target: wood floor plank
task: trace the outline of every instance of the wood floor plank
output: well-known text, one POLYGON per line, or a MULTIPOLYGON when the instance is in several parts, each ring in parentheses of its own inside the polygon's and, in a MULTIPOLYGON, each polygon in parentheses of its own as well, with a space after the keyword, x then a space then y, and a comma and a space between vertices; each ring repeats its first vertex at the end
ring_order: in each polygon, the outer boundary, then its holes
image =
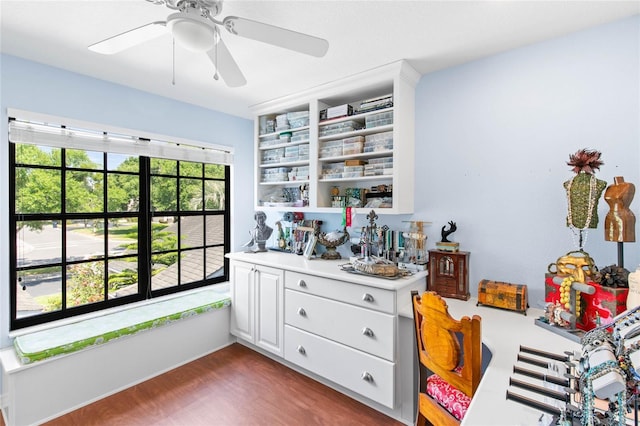
POLYGON ((275 361, 239 344, 234 344, 214 353, 46 423, 47 426, 139 426, 270 425, 385 425, 394 426, 400 423, 340 393, 286 367, 275 361))

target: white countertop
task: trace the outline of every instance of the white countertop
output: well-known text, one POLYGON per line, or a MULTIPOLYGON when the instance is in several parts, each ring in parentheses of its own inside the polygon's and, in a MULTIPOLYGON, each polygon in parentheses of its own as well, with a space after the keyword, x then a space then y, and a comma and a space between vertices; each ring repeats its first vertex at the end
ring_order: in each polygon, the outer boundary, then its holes
MULTIPOLYGON (((308 259, 301 255, 272 251, 265 252, 238 252, 230 253, 225 256, 230 259, 243 261, 265 266, 269 266, 312 275, 322 276, 327 278, 355 283, 388 290, 397 290, 407 286, 419 280, 426 282, 427 271, 420 271, 410 276, 393 279, 379 278, 366 275, 352 273, 341 270, 340 265, 349 263, 349 259, 327 260, 316 258, 308 259)), ((410 306, 410 299, 407 299, 407 306, 410 306)))
MULTIPOLYGON (((484 306, 476 306, 477 298, 473 297, 468 301, 447 298, 446 301, 451 315, 456 319, 477 314, 482 318, 482 340, 492 352, 492 358, 485 372, 462 424, 475 426, 526 425, 537 425, 542 412, 506 399, 506 392, 509 387, 510 377, 542 386, 541 382, 519 375, 513 374, 513 366, 517 364, 527 369, 546 373, 542 368, 518 362, 517 357, 520 345, 558 354, 568 351, 580 350, 581 346, 577 343, 536 325, 533 321, 543 314, 541 309, 528 308, 526 316, 520 313, 484 306)), ((543 396, 530 393, 522 389, 510 388, 515 393, 544 402, 543 396)))

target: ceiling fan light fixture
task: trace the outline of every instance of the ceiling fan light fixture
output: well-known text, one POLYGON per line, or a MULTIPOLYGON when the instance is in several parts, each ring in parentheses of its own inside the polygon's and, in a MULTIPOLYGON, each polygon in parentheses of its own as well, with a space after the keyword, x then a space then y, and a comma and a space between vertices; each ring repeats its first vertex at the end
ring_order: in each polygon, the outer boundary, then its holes
POLYGON ((196 52, 205 52, 211 50, 216 44, 218 35, 215 26, 202 16, 191 15, 181 12, 172 14, 167 18, 167 25, 176 41, 187 49, 196 52))

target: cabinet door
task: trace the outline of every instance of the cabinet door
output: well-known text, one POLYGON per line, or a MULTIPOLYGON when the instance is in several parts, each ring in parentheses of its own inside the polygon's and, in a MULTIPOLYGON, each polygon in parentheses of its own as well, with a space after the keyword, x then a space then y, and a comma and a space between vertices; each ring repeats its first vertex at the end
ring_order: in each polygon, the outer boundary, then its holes
POLYGON ((262 348, 283 357, 283 332, 284 322, 283 318, 284 286, 284 272, 279 269, 257 266, 255 276, 255 305, 256 323, 255 344, 262 348))
POLYGON ((231 318, 230 331, 233 335, 251 342, 254 342, 254 310, 253 291, 255 270, 254 265, 242 262, 230 261, 230 286, 232 303, 231 308, 231 318))

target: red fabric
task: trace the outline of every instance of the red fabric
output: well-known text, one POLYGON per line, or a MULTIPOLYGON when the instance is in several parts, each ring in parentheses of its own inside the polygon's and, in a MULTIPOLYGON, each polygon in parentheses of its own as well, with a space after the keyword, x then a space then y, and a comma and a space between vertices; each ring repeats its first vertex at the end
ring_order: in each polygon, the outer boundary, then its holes
POLYGON ((433 374, 427 378, 427 386, 426 388, 427 394, 433 398, 442 406, 453 415, 456 419, 461 420, 465 415, 471 401, 471 398, 445 381, 440 376, 433 374))

